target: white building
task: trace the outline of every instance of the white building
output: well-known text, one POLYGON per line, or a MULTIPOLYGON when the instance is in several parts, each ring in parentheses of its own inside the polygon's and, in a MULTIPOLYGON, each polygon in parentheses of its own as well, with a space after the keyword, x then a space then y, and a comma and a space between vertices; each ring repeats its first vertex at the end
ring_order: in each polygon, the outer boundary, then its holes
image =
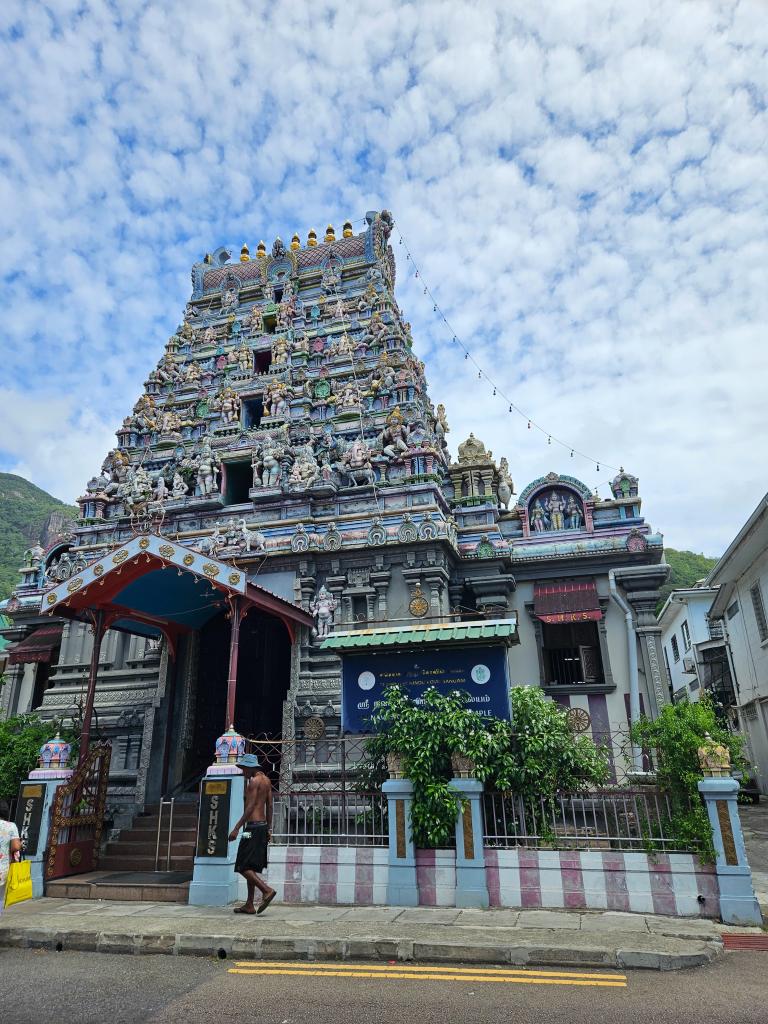
POLYGON ((662 642, 667 670, 671 683, 673 701, 685 700, 698 701, 704 692, 708 692, 724 712, 737 705, 730 664, 730 654, 722 621, 710 617, 710 610, 719 588, 700 583, 693 587, 676 590, 669 595, 658 617, 662 632, 662 642))
POLYGON ((760 790, 768 794, 768 493, 761 500, 757 507, 706 579, 707 586, 719 588, 710 612, 710 619, 721 624, 729 643, 736 685, 736 699, 739 724, 747 742, 747 753, 760 790))

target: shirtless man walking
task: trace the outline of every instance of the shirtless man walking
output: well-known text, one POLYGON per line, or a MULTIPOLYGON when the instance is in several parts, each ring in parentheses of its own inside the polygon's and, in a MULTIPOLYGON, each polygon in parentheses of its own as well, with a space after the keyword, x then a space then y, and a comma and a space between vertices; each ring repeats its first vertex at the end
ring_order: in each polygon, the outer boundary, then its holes
POLYGON ((237 762, 245 777, 244 796, 244 812, 230 833, 229 840, 234 842, 243 824, 245 828, 237 850, 235 870, 246 878, 248 894, 246 903, 235 909, 235 913, 251 915, 262 913, 275 897, 276 891, 268 886, 259 875, 267 866, 268 843, 271 836, 270 825, 272 814, 272 789, 270 781, 261 769, 255 754, 245 754, 237 762), (262 897, 257 909, 253 904, 256 887, 261 892, 262 897))

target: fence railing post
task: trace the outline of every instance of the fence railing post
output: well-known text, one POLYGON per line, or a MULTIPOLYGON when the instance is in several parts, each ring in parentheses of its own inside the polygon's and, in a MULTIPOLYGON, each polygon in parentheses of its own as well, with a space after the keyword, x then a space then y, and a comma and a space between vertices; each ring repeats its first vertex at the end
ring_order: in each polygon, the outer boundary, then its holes
POLYGON ((482 805, 483 783, 473 778, 453 778, 449 784, 462 802, 457 809, 456 826, 456 880, 455 903, 456 907, 471 907, 488 908, 489 899, 484 858, 484 835, 482 805))
POLYGON ((411 809, 413 794, 413 783, 407 779, 391 779, 383 783, 382 789, 388 801, 389 861, 387 891, 387 904, 395 906, 417 906, 419 901, 416 868, 416 857, 411 828, 411 809))
POLYGON ((747 859, 737 802, 737 797, 740 786, 737 780, 731 777, 705 777, 697 785, 705 801, 711 827, 716 855, 716 871, 718 879, 721 918, 724 923, 742 925, 762 925, 761 911, 753 890, 751 870, 747 859))

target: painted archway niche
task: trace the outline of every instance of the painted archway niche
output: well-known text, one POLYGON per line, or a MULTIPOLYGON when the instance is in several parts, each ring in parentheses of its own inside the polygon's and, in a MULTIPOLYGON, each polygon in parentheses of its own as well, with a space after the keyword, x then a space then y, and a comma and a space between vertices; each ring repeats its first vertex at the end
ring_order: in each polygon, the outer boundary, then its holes
POLYGON ((543 539, 553 535, 559 535, 593 533, 593 513, 595 501, 588 487, 580 481, 571 477, 551 473, 527 486, 520 495, 516 508, 520 514, 524 536, 543 539))

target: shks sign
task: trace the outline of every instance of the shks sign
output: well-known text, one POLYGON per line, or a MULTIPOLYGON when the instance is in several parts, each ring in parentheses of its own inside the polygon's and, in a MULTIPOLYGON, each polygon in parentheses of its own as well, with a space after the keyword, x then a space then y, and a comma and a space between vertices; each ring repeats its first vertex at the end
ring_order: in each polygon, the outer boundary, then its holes
POLYGON ((469 698, 467 708, 488 717, 510 720, 506 652, 504 646, 484 647, 354 655, 343 655, 342 730, 347 733, 374 732, 370 719, 388 686, 399 685, 417 703, 427 688, 434 687, 442 694, 457 690, 465 692, 469 698))

